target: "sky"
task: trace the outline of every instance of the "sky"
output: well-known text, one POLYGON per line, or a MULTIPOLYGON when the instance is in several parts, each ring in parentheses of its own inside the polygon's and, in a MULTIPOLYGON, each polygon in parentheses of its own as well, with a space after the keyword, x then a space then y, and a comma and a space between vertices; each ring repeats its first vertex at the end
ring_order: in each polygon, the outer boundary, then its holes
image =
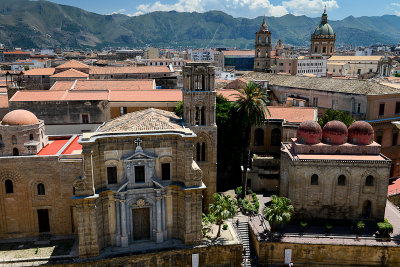
POLYGON ((101 14, 109 14, 118 13, 133 16, 144 14, 155 11, 168 11, 173 10, 181 12, 205 12, 211 10, 219 10, 229 14, 235 17, 243 17, 252 18, 263 15, 280 17, 286 14, 303 15, 311 17, 319 17, 322 13, 325 5, 327 9, 329 19, 334 20, 340 20, 351 15, 356 17, 365 16, 378 16, 387 14, 400 16, 400 0, 146 0, 148 1, 139 0, 49 0, 56 3, 74 6, 93 12, 101 14))

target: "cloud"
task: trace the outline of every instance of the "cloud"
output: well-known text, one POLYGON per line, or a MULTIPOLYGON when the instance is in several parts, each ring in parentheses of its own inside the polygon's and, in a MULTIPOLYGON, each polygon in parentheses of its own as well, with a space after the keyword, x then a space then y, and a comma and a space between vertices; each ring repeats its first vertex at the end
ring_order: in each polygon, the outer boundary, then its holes
MULTIPOLYGON (((390 5, 396 8, 396 9, 400 8, 400 3, 391 3, 390 5)), ((400 16, 400 11, 398 10, 393 10, 395 15, 398 16, 400 16)))
POLYGON ((169 11, 174 10, 180 12, 203 12, 211 10, 221 10, 234 16, 255 17, 265 14, 268 16, 282 16, 291 13, 297 15, 308 15, 321 13, 326 4, 327 9, 333 9, 339 7, 336 0, 284 0, 281 4, 273 5, 270 0, 175 0, 175 2, 167 3, 161 2, 167 0, 157 0, 155 3, 141 4, 136 7, 136 13, 132 15, 140 15, 151 12, 158 11, 169 11))
POLYGON ((397 7, 400 7, 400 3, 391 3, 390 5, 397 7))
POLYGON ((289 11, 295 15, 301 15, 316 14, 321 13, 325 6, 329 11, 329 9, 340 8, 335 0, 329 0, 325 1, 321 0, 290 0, 288 1, 282 1, 282 5, 288 9, 289 11))

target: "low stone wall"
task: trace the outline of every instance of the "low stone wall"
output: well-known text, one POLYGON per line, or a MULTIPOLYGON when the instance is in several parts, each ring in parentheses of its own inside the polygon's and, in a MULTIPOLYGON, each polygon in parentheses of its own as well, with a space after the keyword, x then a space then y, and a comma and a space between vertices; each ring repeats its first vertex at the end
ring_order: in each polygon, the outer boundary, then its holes
POLYGON ((240 267, 242 262, 242 244, 233 244, 231 245, 221 245, 197 247, 185 249, 180 249, 150 253, 129 256, 108 258, 107 259, 93 260, 85 260, 84 262, 72 263, 67 264, 63 263, 64 266, 82 266, 80 267, 89 266, 110 266, 153 267, 163 266, 180 267, 192 267, 192 254, 199 254, 199 266, 212 267, 220 266, 233 267, 240 267))
POLYGON ((330 239, 317 241, 313 245, 308 242, 299 243, 281 242, 267 242, 259 239, 254 235, 253 231, 250 231, 256 253, 258 256, 259 266, 287 266, 284 263, 286 249, 292 249, 291 259, 295 266, 326 267, 332 267, 343 266, 350 267, 361 266, 365 267, 370 266, 377 266, 394 267, 400 266, 400 246, 386 245, 382 241, 380 246, 370 245, 346 245, 328 244, 330 239))

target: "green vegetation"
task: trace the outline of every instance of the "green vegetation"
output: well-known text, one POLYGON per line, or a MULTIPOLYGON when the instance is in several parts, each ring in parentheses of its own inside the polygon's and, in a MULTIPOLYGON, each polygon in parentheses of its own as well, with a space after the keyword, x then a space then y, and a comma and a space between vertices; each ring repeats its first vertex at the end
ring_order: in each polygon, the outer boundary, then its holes
POLYGON ((354 122, 356 121, 346 113, 339 110, 329 109, 327 110, 326 110, 323 116, 324 117, 319 118, 318 122, 322 128, 327 122, 328 122, 332 120, 337 120, 342 122, 348 127, 354 122))
POLYGON ((400 77, 400 73, 397 73, 396 72, 395 77, 400 77))
POLYGON ((390 224, 388 220, 385 217, 384 222, 381 222, 377 223, 378 229, 379 234, 383 236, 388 236, 393 233, 393 228, 392 224, 390 224))
POLYGON ((283 197, 279 197, 275 195, 272 195, 270 205, 264 208, 263 212, 266 220, 268 221, 271 227, 271 231, 274 232, 276 231, 278 225, 283 225, 289 222, 290 222, 292 214, 294 210, 293 206, 289 203, 291 203, 290 199, 283 197))
POLYGON ((217 193, 213 194, 214 200, 215 201, 211 204, 209 206, 208 216, 209 220, 215 223, 219 226, 216 238, 220 236, 221 226, 226 219, 231 218, 237 213, 237 205, 235 200, 231 199, 230 200, 230 196, 225 196, 221 194, 217 193))
POLYGON ((270 113, 267 107, 267 105, 269 102, 267 93, 266 89, 251 81, 242 88, 236 89, 237 93, 234 95, 238 98, 234 104, 234 107, 240 119, 244 125, 243 132, 244 130, 244 141, 242 144, 242 162, 243 170, 242 185, 243 189, 244 189, 242 193, 244 198, 244 192, 246 192, 247 184, 247 170, 250 165, 250 145, 251 129, 252 125, 260 125, 266 121, 268 114, 270 117, 270 113))
MULTIPOLYGON (((130 16, 118 14, 108 15, 100 15, 77 8, 46 1, 12 0, 1 0, 0 5, 0 36, 7 36, 6 45, 13 47, 31 48, 36 47, 69 47, 73 48, 117 46, 143 47, 147 45, 162 47, 222 47, 222 46, 254 49, 254 32, 258 30, 262 20, 261 16, 253 19, 243 18, 236 18, 219 11, 211 11, 203 13, 193 12, 192 13, 171 11, 167 12, 154 12, 139 16, 130 16)), ((397 43, 400 38, 400 29, 395 25, 400 25, 400 17, 391 15, 376 17, 360 17, 356 18, 351 16, 339 21, 328 21, 335 30, 338 44, 367 45, 381 43, 397 43)), ((311 18, 304 16, 295 16, 290 14, 280 17, 267 17, 267 23, 273 34, 273 43, 280 38, 284 44, 303 45, 310 42, 310 35, 315 27, 320 21, 321 17, 311 18)))

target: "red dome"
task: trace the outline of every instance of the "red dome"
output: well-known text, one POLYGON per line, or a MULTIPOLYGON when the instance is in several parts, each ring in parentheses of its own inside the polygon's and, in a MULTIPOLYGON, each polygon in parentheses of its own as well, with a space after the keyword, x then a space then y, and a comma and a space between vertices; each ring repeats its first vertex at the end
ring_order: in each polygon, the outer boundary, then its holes
POLYGON ((322 132, 321 126, 316 122, 314 121, 309 120, 300 124, 299 128, 297 130, 297 141, 298 143, 312 145, 321 142, 322 132))
POLYGON ((374 132, 373 128, 368 122, 362 121, 357 121, 350 125, 348 129, 348 138, 350 143, 357 145, 368 145, 372 143, 374 138, 374 132))
POLYGON ((6 114, 1 122, 2 125, 26 125, 35 124, 39 122, 38 118, 31 112, 26 110, 14 110, 6 114))
POLYGON ((335 120, 331 121, 329 121, 323 128, 323 138, 322 136, 323 142, 324 142, 328 144, 339 145, 343 144, 347 141, 348 131, 346 126, 343 122, 335 120))

